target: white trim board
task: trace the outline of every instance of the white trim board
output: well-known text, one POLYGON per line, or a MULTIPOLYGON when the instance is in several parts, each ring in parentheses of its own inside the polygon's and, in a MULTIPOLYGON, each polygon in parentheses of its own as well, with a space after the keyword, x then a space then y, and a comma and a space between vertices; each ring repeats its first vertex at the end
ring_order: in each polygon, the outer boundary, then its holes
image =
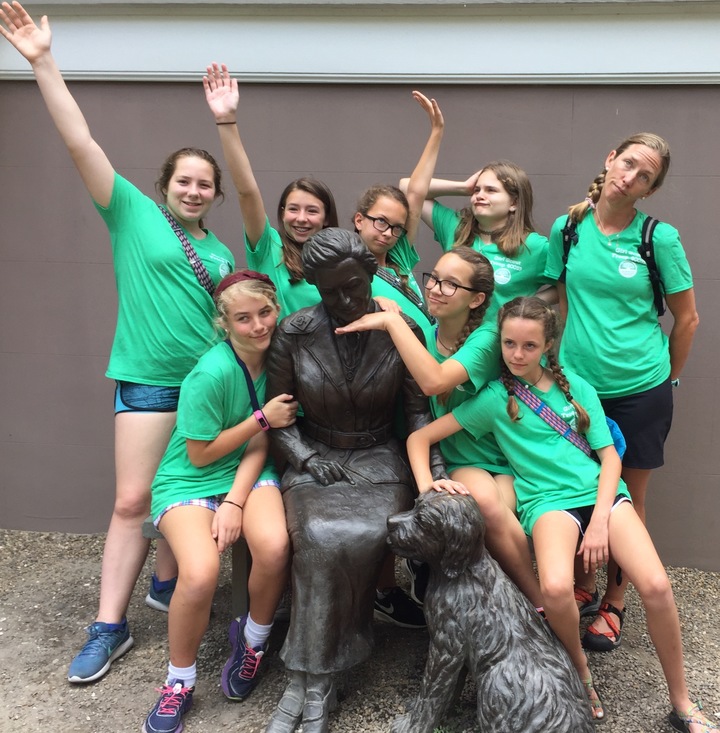
MULTIPOLYGON (((55 55, 66 78, 96 80, 197 81, 208 61, 226 61, 236 77, 245 82, 360 83, 408 83, 420 79, 437 83, 708 84, 720 82, 720 9, 717 5, 682 9, 678 4, 650 13, 647 5, 612 7, 604 4, 592 12, 587 4, 579 11, 524 6, 524 12, 482 12, 482 7, 400 6, 371 7, 325 6, 282 7, 214 6, 201 13, 199 7, 145 3, 141 8, 95 5, 50 7, 55 55)), ((0 38, 0 79, 30 79, 29 66, 6 41, 0 38)))

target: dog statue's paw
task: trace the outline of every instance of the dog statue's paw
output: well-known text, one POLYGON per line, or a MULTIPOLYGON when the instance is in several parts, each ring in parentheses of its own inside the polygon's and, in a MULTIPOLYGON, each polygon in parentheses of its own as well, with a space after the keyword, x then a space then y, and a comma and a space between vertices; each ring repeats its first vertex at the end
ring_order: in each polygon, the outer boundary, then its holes
POLYGON ((413 733, 410 726, 411 722, 410 719, 411 717, 409 712, 397 717, 392 723, 390 729, 392 733, 413 733))

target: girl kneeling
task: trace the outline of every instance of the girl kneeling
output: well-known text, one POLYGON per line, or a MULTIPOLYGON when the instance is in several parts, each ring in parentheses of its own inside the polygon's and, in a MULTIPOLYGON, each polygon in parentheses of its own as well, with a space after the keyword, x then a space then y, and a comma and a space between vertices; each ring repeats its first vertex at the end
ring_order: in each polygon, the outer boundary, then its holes
POLYGON ((260 410, 265 390, 264 359, 279 313, 274 284, 263 274, 242 270, 223 278, 216 290, 217 323, 229 337, 205 354, 183 382, 178 410, 178 421, 152 487, 152 512, 155 524, 167 539, 177 559, 179 570, 177 586, 170 604, 168 626, 170 661, 166 682, 142 729, 147 733, 171 733, 182 730, 182 715, 191 707, 196 677, 196 655, 207 625, 219 572, 219 555, 242 535, 246 538, 253 560, 249 581, 250 615, 233 621, 230 627, 231 655, 222 672, 222 690, 230 700, 243 700, 253 690, 275 611, 286 582, 289 545, 283 505, 275 472, 267 462, 266 429, 287 426, 294 422, 297 405, 290 395, 278 395, 260 410))
POLYGON ((527 534, 532 534, 547 620, 567 650, 586 688, 596 720, 605 717, 578 635, 579 614, 573 591, 573 562, 576 549, 587 571, 607 563, 610 550, 638 591, 646 609, 648 629, 663 668, 673 708, 669 718, 674 729, 691 733, 718 733, 719 729, 700 713, 700 705, 691 703, 685 681, 679 620, 669 580, 647 532, 631 504, 625 483, 620 480, 621 463, 613 445, 597 395, 591 386, 576 374, 564 373, 551 350, 558 335, 556 315, 542 300, 534 298, 517 298, 502 307, 498 316, 503 361, 501 381, 492 382, 482 393, 408 438, 409 456, 420 491, 447 490, 468 493, 463 484, 431 481, 427 457, 430 445, 464 428, 477 436, 492 432, 514 471, 519 518, 527 534), (583 433, 599 458, 599 464, 526 405, 522 398, 528 393, 546 405, 574 428, 579 439, 583 433), (547 367, 542 366, 542 356, 547 354, 547 367))

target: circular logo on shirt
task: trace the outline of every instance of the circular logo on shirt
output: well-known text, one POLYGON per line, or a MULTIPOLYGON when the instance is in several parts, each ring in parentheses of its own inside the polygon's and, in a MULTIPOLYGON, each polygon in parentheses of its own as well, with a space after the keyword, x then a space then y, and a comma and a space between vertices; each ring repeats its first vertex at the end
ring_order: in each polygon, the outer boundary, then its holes
POLYGON ((618 271, 621 276, 625 278, 630 278, 634 277, 637 273, 638 268, 636 263, 630 260, 623 260, 619 265, 618 271))
POLYGON ((231 270, 229 262, 225 261, 222 261, 219 267, 219 273, 222 279, 223 276, 224 277, 229 274, 231 270))
POLYGON ((504 267, 494 270, 494 279, 496 283, 501 284, 505 284, 509 282, 511 278, 511 273, 509 269, 504 267))

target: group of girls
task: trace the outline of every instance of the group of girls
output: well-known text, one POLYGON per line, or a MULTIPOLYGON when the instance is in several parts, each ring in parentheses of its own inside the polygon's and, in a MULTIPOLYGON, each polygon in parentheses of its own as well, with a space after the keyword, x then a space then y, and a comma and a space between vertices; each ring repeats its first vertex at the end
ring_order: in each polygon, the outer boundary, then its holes
MULTIPOLYGON (((470 493, 484 511, 489 549, 548 621, 568 651, 586 688, 595 719, 605 716, 577 632, 580 613, 600 612, 582 643, 589 649, 611 649, 620 642, 626 580, 634 582, 646 606, 648 623, 669 687, 673 728, 690 733, 719 733, 688 695, 684 676, 679 621, 668 579, 643 524, 645 495, 651 470, 663 464, 662 449, 672 415, 672 391, 688 355, 697 322, 691 276, 675 229, 664 223, 656 228, 653 247, 674 324, 668 341, 658 326, 648 274, 637 253, 645 216, 634 205, 660 187, 670 163, 666 144, 655 135, 635 135, 610 153, 585 202, 569 210, 577 239, 568 252, 563 245, 564 216, 553 225, 550 241, 533 231, 531 188, 525 172, 507 161, 492 162, 463 182, 432 179, 445 123, 436 101, 414 94, 432 124, 429 140, 411 177, 394 186, 373 187, 362 197, 352 223, 380 265, 371 288, 383 309, 339 330, 386 329, 422 390, 429 396, 437 421, 410 436, 407 448, 419 490, 470 493), (445 251, 419 287, 411 272, 418 260, 413 244, 421 215, 445 251), (546 404, 585 438, 597 461, 535 414, 517 396, 528 393, 546 404), (428 446, 440 440, 450 478, 433 482, 428 466, 428 446), (614 450, 603 412, 618 421, 629 444, 623 463, 614 450), (600 605, 593 573, 609 560, 611 582, 600 605), (445 195, 469 195, 469 206, 458 214, 433 199, 445 195), (558 321, 549 304, 557 299, 566 324, 558 363, 558 321), (415 319, 427 337, 423 346, 397 312, 415 319), (532 570, 525 533, 533 537, 540 583, 532 570)), ((124 615, 149 547, 140 530, 148 510, 169 544, 159 543, 149 603, 169 610, 170 665, 162 694, 145 721, 144 731, 182 731, 182 717, 192 704, 198 647, 207 624, 218 572, 218 554, 243 534, 253 555, 249 615, 230 624, 232 653, 222 673, 222 689, 229 699, 242 700, 253 689, 287 571, 289 547, 277 477, 267 458, 267 430, 292 424, 298 405, 289 394, 264 402, 264 357, 278 317, 319 302, 318 290, 303 278, 300 254, 303 244, 319 230, 338 223, 333 195, 323 183, 306 177, 289 183, 279 199, 277 231, 271 226, 236 124, 239 94, 225 67, 210 66, 203 85, 241 205, 249 270, 234 272, 233 256, 202 223, 221 191, 219 167, 207 152, 187 147, 167 159, 157 186, 165 204, 160 208, 116 172, 92 136, 53 59, 47 18, 37 26, 19 3, 2 3, 0 32, 30 62, 48 110, 111 234, 120 312, 107 376, 116 380, 116 500, 104 550, 99 611, 88 640, 69 668, 70 682, 96 681, 134 644, 124 615)), ((392 587, 391 565, 381 583, 392 587)))

